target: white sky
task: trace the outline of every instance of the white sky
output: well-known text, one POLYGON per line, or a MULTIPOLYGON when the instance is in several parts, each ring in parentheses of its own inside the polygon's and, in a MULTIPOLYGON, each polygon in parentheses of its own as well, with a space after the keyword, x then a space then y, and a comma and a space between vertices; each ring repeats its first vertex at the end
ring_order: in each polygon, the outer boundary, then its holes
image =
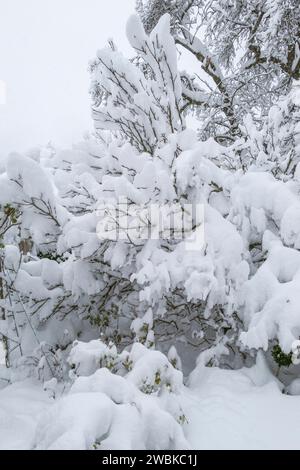
POLYGON ((40 144, 46 144, 50 141, 58 146, 68 146, 81 140, 83 134, 92 128, 88 90, 89 86, 89 76, 87 69, 89 60, 95 57, 96 51, 107 44, 107 39, 113 37, 121 50, 130 55, 130 51, 125 34, 126 19, 134 10, 135 0, 0 0, 0 79, 6 83, 7 99, 5 104, 0 104, 0 156, 15 150, 22 151, 40 144))

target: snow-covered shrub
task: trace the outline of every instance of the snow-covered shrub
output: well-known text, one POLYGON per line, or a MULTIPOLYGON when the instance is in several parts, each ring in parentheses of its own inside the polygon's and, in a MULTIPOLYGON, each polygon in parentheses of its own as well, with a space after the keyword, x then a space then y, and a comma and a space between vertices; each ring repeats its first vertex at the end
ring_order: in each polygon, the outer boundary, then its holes
POLYGON ((145 449, 189 449, 181 426, 184 422, 184 413, 180 405, 179 394, 182 387, 182 373, 173 368, 165 356, 158 351, 151 351, 140 344, 135 344, 129 352, 117 353, 114 347, 109 348, 99 340, 86 343, 76 341, 70 353, 69 362, 75 366, 74 382, 68 394, 61 399, 47 412, 41 416, 35 439, 37 449, 145 449), (126 364, 130 364, 129 372, 126 364))
POLYGON ((291 352, 293 342, 299 338, 300 332, 299 313, 298 315, 299 295, 297 286, 299 275, 299 239, 300 231, 299 218, 300 210, 299 183, 295 181, 286 183, 276 180, 270 173, 251 171, 242 177, 231 193, 232 203, 230 218, 239 228, 249 253, 250 277, 244 284, 240 291, 240 311, 247 331, 241 334, 241 342, 251 348, 262 348, 266 351, 269 347, 269 341, 277 340, 285 353, 291 352))
MULTIPOLYGON (((87 343, 75 341, 71 351, 68 360, 72 370, 71 376, 89 376, 101 368, 105 368, 114 373, 124 376, 145 394, 160 393, 164 391, 173 392, 178 392, 183 383, 183 379, 182 372, 173 366, 164 354, 158 351, 150 350, 140 343, 134 343, 130 351, 124 350, 119 354, 114 345, 107 346, 101 340, 94 340, 87 343)), ((173 355, 176 354, 173 347, 173 355)))
MULTIPOLYGON (((135 15, 128 21, 127 36, 136 56, 133 60, 127 60, 111 41, 110 47, 99 51, 91 64, 93 109, 96 135, 69 150, 57 151, 50 147, 23 155, 11 154, 0 172, 1 312, 0 333, 5 342, 8 364, 44 379, 68 380, 69 367, 74 367, 74 373, 90 374, 101 365, 118 372, 120 351, 133 344, 166 352, 174 345, 182 356, 184 366, 192 367, 195 357, 201 353, 201 361, 235 368, 245 363, 247 351, 262 348, 266 350, 277 341, 286 355, 300 334, 298 313, 299 243, 299 86, 297 82, 297 62, 286 71, 281 64, 275 75, 273 56, 261 55, 264 65, 268 59, 277 84, 287 75, 295 79, 294 84, 281 85, 274 94, 291 90, 270 108, 266 100, 254 100, 260 80, 252 87, 243 87, 243 100, 234 85, 236 78, 225 79, 223 71, 232 61, 235 49, 221 50, 213 57, 191 28, 198 17, 195 9, 174 22, 174 15, 183 2, 176 2, 171 15, 160 15, 157 25, 146 33, 140 19, 135 15), (190 233, 198 242, 187 250, 187 240, 176 237, 180 229, 177 217, 173 219, 169 233, 163 231, 155 238, 137 236, 133 228, 122 228, 122 236, 116 239, 109 234, 116 227, 114 219, 99 235, 105 215, 120 211, 119 200, 125 201, 131 211, 140 208, 139 217, 149 213, 153 205, 166 208, 173 206, 182 214, 186 206, 201 207, 203 217, 200 222, 192 213, 190 233), (194 53, 218 88, 211 93, 203 90, 179 70, 177 48, 179 44, 194 53), (206 129, 202 141, 194 130, 189 129, 187 115, 195 100, 206 116, 201 122, 206 129), (88 360, 88 367, 76 359, 82 342, 92 341, 84 353, 88 360), (206 120, 212 113, 216 119, 212 128, 206 120), (81 340, 78 344, 67 361, 74 340, 81 340), (100 337, 105 346, 100 354, 97 343, 100 337), (240 111, 234 103, 239 96, 243 104, 240 111)), ((143 389, 151 391, 170 381, 154 371, 143 389)), ((256 57, 252 44, 240 64, 246 71, 245 61, 256 57)), ((172 350, 170 359, 179 370, 181 361, 172 350)), ((262 64, 249 62, 249 71, 258 72, 262 64)), ((253 24, 258 15, 256 11, 246 20, 253 24)), ((125 362, 129 371, 132 359, 128 356, 125 362)), ((222 23, 228 24, 225 8, 222 23)), ((147 229, 156 229, 152 219, 147 229)), ((218 8, 212 14, 214 25, 218 8)), ((159 4, 151 1, 150 10, 159 4)), ((212 2, 216 9, 221 2, 212 2)))
POLYGON ((66 318, 67 314, 74 311, 76 304, 70 292, 66 291, 63 280, 63 266, 69 254, 58 253, 57 241, 69 216, 67 208, 62 205, 53 181, 52 169, 47 164, 48 156, 35 152, 28 155, 11 154, 7 159, 6 172, 1 175, 3 192, 0 201, 16 220, 12 220, 10 230, 5 234, 4 247, 2 251, 2 260, 3 306, 4 316, 0 331, 5 341, 7 353, 7 361, 11 366, 18 365, 26 374, 26 369, 46 379, 55 376, 63 378, 64 374, 61 357, 63 350, 72 343, 82 327, 82 321, 78 315, 66 318))
MULTIPOLYGON (((113 206, 117 212, 119 199, 123 198, 131 205, 149 206, 155 204, 178 204, 183 210, 185 203, 193 206, 202 205, 204 210, 205 244, 189 252, 184 241, 170 240, 162 236, 159 240, 132 240, 130 231, 125 232, 125 239, 107 242, 105 254, 105 261, 130 279, 135 285, 137 298, 135 306, 143 317, 150 306, 152 308, 154 336, 158 342, 181 340, 201 349, 218 343, 235 342, 240 325, 236 312, 236 292, 248 275, 248 267, 244 257, 242 240, 234 225, 227 221, 223 211, 228 199, 222 190, 223 180, 232 178, 229 172, 223 171, 209 160, 216 153, 221 154, 223 148, 212 141, 198 143, 196 134, 186 129, 184 113, 184 98, 178 70, 175 43, 170 33, 169 17, 165 14, 148 37, 137 17, 130 19, 127 29, 129 41, 139 57, 138 65, 134 65, 113 48, 98 52, 97 58, 92 65, 95 126, 103 141, 107 131, 113 131, 102 161, 103 174, 98 193, 104 207, 113 206), (216 197, 210 197, 219 187, 221 193, 216 197)), ((193 230, 195 234, 200 229, 197 225, 193 230)), ((151 337, 149 345, 155 343, 151 337)), ((133 329, 138 325, 135 319, 133 329)))

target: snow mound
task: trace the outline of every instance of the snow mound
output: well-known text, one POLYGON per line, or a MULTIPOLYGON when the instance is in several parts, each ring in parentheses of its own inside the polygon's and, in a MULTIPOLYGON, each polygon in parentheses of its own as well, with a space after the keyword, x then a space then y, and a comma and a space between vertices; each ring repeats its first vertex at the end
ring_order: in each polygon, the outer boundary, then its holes
POLYGON ((178 400, 178 395, 183 386, 182 381, 182 373, 174 368, 162 353, 149 350, 141 344, 135 343, 131 351, 118 354, 115 347, 109 347, 97 340, 87 343, 75 342, 68 359, 73 368, 74 382, 68 394, 59 399, 40 419, 37 428, 35 443, 37 449, 143 449, 189 449, 180 424, 184 415, 178 400))

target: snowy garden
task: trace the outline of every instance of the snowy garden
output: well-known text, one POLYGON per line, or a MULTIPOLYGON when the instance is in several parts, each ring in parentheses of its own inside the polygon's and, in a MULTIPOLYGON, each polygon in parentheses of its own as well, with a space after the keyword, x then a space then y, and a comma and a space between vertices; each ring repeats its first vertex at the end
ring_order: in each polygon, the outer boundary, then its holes
POLYGON ((124 25, 132 53, 128 58, 111 38, 89 63, 91 107, 94 132, 68 150, 50 145, 7 155, 0 164, 0 449, 160 449, 300 449, 300 412, 300 3, 296 0, 137 0, 136 12, 124 25), (182 231, 182 220, 186 215, 189 229, 182 231), (119 201, 126 202, 126 213, 119 201))

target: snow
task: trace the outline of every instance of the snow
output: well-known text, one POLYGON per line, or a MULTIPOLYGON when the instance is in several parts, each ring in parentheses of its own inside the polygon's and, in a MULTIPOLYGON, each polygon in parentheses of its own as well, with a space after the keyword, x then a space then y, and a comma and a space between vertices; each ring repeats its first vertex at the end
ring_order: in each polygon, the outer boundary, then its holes
MULTIPOLYGON (((92 105, 95 133, 70 150, 59 151, 50 144, 44 149, 35 148, 23 154, 13 153, 0 165, 0 338, 5 342, 5 359, 0 352, 0 404, 3 445, 39 449, 117 449, 261 448, 297 446, 295 436, 299 434, 299 415, 300 261, 299 90, 295 83, 283 91, 282 61, 275 70, 272 56, 265 55, 266 81, 260 98, 252 91, 261 85, 254 62, 249 70, 249 83, 237 87, 236 77, 246 69, 226 46, 227 37, 218 32, 220 20, 215 24, 216 37, 226 40, 216 48, 214 33, 202 31, 204 43, 192 36, 190 21, 199 21, 184 16, 184 40, 201 64, 202 71, 210 75, 218 89, 203 106, 184 96, 183 87, 190 87, 190 95, 202 93, 195 77, 180 74, 176 42, 182 34, 181 24, 174 24, 174 9, 167 9, 148 35, 139 15, 129 18, 127 36, 136 57, 128 60, 111 40, 90 64, 92 105), (199 121, 199 133, 186 129, 186 114, 193 112, 199 121), (234 79, 229 69, 235 61, 237 74, 234 79), (227 79, 221 84, 221 66, 227 79), (24 440, 18 429, 27 430, 24 440)), ((276 15, 270 23, 270 36, 279 28, 276 15)), ((173 0, 175 11, 185 0, 173 0)))
POLYGON ((37 424, 40 414, 53 404, 41 387, 41 385, 31 381, 24 381, 8 386, 0 391, 0 450, 27 450, 33 448, 37 424))
MULTIPOLYGON (((156 448, 167 449, 170 443, 166 437, 174 426, 170 414, 157 408, 158 404, 157 399, 137 391, 133 384, 118 376, 112 374, 106 369, 101 369, 91 376, 78 378, 69 393, 57 394, 56 399, 50 398, 40 385, 30 380, 10 385, 0 391, 0 449, 92 449, 95 441, 101 436, 109 435, 97 449, 104 449, 156 448), (144 418, 149 425, 143 426, 144 418), (158 444, 159 439, 163 440, 158 448, 158 444), (112 429, 108 432, 112 422, 112 429)), ((299 388, 299 384, 294 384, 289 395, 283 394, 277 381, 257 366, 251 368, 234 371, 198 366, 190 378, 190 385, 182 388, 178 396, 178 400, 186 418, 183 428, 186 441, 177 428, 177 448, 206 449, 295 449, 299 447, 300 418, 300 396, 292 396, 299 388)))
POLYGON ((5 351, 4 346, 2 341, 0 341, 0 366, 5 364, 5 351))
POLYGON ((299 449, 300 415, 300 397, 293 397, 282 394, 274 382, 270 382, 260 386, 255 385, 252 379, 243 371, 232 371, 217 369, 207 369, 205 375, 201 379, 201 383, 187 391, 185 398, 186 413, 189 420, 187 427, 187 437, 193 449, 252 449, 260 449, 264 450, 271 449, 299 449))

